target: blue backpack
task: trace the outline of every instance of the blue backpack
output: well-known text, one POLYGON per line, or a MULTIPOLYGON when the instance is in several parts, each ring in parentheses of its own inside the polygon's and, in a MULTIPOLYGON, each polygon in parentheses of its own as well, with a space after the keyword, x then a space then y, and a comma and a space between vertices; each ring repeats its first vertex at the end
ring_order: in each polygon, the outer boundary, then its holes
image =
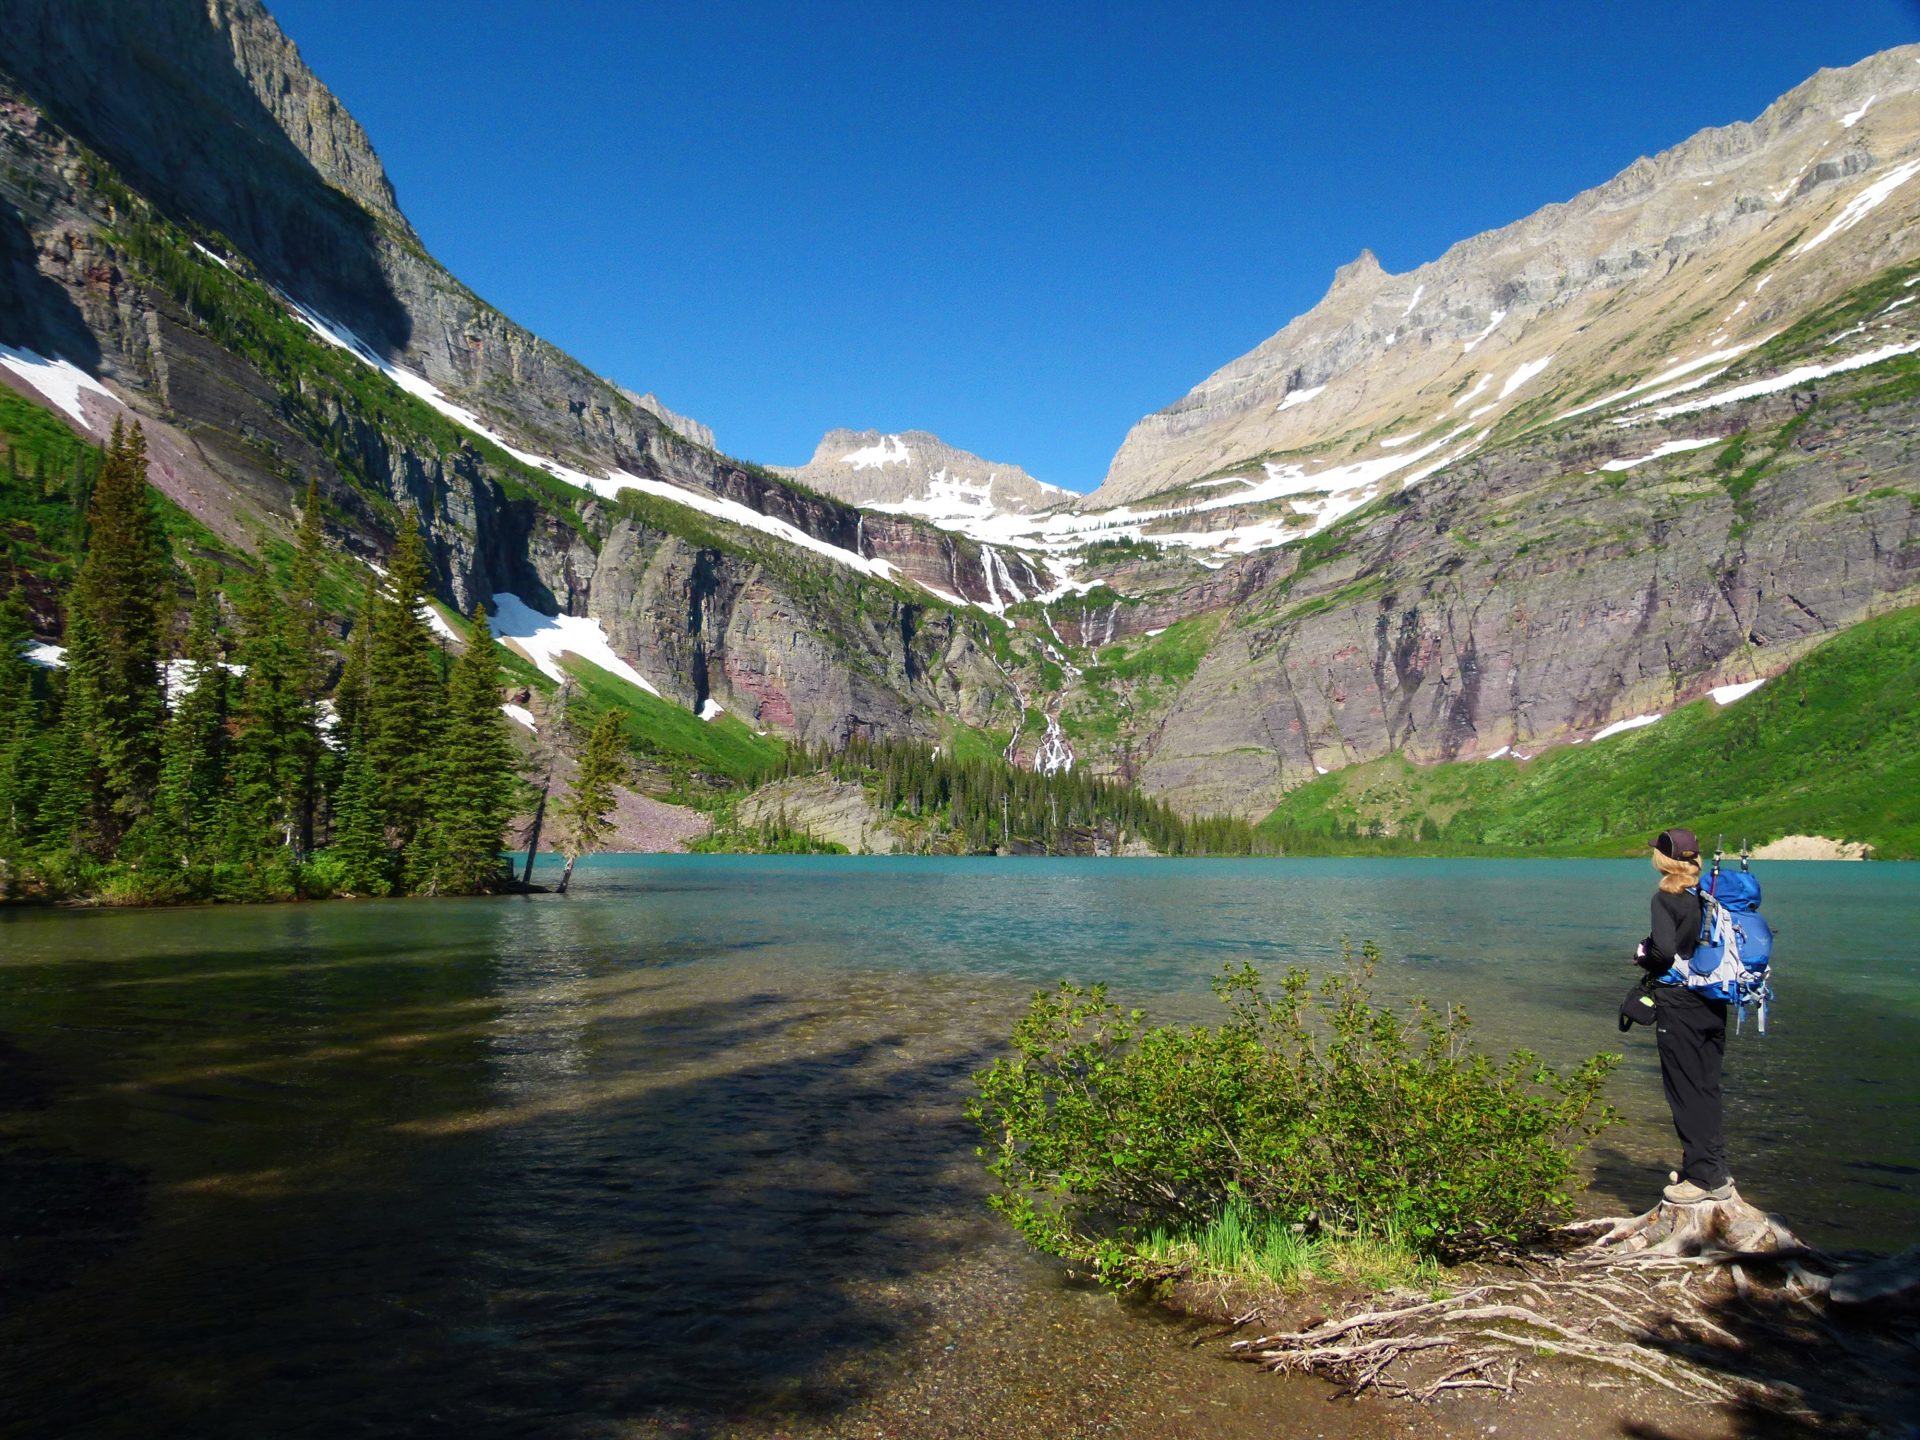
POLYGON ((1736 1005, 1736 1030, 1742 1029, 1746 1005, 1756 1004, 1758 1032, 1764 1034, 1773 993, 1770 984, 1770 965, 1774 934, 1759 910, 1763 893, 1743 853, 1740 870, 1722 873, 1717 854, 1708 884, 1695 890, 1702 904, 1701 931, 1692 957, 1677 962, 1662 980, 1669 984, 1683 984, 1708 998, 1736 1005))

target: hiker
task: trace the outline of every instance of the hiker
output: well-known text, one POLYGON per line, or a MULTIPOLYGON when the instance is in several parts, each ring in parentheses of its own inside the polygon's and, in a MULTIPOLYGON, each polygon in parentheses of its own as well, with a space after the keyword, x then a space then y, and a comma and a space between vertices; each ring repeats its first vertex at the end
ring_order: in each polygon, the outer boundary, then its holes
POLYGON ((1663 1086, 1683 1152, 1682 1164, 1663 1193, 1668 1202, 1687 1204, 1730 1198, 1734 1192, 1725 1162, 1721 1077, 1726 1041, 1727 1003, 1664 977, 1691 958, 1701 936, 1703 903, 1700 896, 1701 864, 1698 840, 1691 830, 1674 826, 1651 840, 1652 862, 1661 877, 1652 901, 1652 931, 1639 945, 1635 960, 1646 972, 1637 996, 1630 995, 1622 1015, 1632 1006, 1650 1007, 1656 1029, 1663 1086))

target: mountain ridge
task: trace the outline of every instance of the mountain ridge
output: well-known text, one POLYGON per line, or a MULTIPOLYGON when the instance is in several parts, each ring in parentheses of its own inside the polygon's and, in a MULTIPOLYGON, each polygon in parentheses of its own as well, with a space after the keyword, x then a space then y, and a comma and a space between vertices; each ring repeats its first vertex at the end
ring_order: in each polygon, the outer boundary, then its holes
MULTIPOLYGON (((1653 157, 1640 157, 1606 182, 1498 228, 1463 238, 1436 258, 1400 275, 1389 275, 1368 250, 1340 270, 1322 301, 1243 356, 1220 367, 1180 399, 1136 424, 1123 441, 1102 483, 1081 506, 1092 511, 1142 499, 1226 465, 1330 438, 1307 404, 1298 401, 1283 420, 1277 408, 1290 396, 1335 384, 1336 398, 1383 420, 1387 403, 1410 403, 1455 367, 1440 346, 1486 347, 1479 360, 1511 353, 1529 321, 1596 290, 1625 289, 1664 261, 1668 273, 1736 227, 1875 167, 1910 156, 1920 144, 1914 97, 1920 89, 1920 44, 1880 53, 1850 67, 1822 70, 1767 108, 1757 120, 1706 129, 1653 157), (1339 380, 1381 364, 1401 342, 1432 357, 1430 372, 1383 396, 1378 377, 1360 394, 1340 394, 1339 380), (1754 185, 1738 194, 1730 183, 1745 164, 1783 149, 1793 152, 1774 189, 1754 185), (1654 208, 1680 185, 1722 190, 1705 211, 1654 208), (1606 244, 1597 248, 1566 235, 1568 225, 1596 227, 1606 244), (1877 161, 1867 150, 1870 136, 1883 145, 1877 161)), ((1911 204, 1904 200, 1874 223, 1871 233, 1888 234, 1911 204)))

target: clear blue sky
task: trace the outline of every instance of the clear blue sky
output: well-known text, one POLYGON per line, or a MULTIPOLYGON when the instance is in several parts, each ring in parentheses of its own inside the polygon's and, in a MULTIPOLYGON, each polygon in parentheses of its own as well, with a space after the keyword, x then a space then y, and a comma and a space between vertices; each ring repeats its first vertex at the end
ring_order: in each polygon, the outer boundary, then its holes
POLYGON ((762 462, 801 463, 827 427, 919 428, 1077 490, 1097 483, 1127 428, 1312 306, 1338 266, 1369 246, 1394 273, 1432 259, 1454 241, 1567 197, 1705 126, 1749 118, 1815 70, 1920 38, 1920 0, 1520 3, 848 4, 618 3, 614 0, 268 0, 308 61, 366 126, 416 227, 435 254, 488 301, 591 366, 714 426, 723 450, 762 462))

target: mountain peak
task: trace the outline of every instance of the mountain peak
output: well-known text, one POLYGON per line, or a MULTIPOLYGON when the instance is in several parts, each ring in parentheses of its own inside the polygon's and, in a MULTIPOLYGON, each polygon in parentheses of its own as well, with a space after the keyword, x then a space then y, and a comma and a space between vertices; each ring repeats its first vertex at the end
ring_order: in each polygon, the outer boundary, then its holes
POLYGON ((835 428, 824 434, 807 466, 772 468, 817 490, 857 504, 900 509, 948 519, 990 511, 1028 513, 1059 504, 1071 493, 1038 481, 1019 466, 991 461, 952 446, 927 431, 914 429, 897 432, 835 428))
POLYGON ((1332 291, 1377 285, 1390 278, 1384 270, 1371 248, 1364 248, 1356 258, 1335 270, 1332 287, 1332 291))

